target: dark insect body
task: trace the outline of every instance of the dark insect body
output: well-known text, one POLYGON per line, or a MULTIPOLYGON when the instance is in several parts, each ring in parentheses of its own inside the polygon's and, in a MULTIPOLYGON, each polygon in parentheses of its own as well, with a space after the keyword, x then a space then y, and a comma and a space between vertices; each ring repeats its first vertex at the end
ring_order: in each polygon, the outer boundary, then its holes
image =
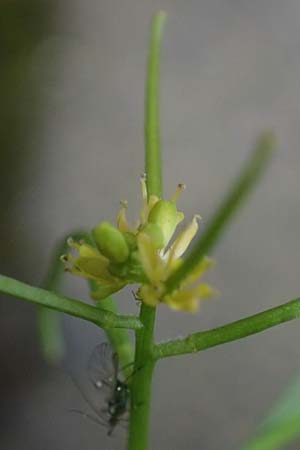
POLYGON ((127 384, 117 379, 115 388, 112 394, 112 396, 108 401, 108 413, 110 414, 109 421, 109 426, 108 435, 111 435, 115 427, 119 422, 122 417, 128 412, 128 406, 130 398, 130 394, 129 389, 127 384))

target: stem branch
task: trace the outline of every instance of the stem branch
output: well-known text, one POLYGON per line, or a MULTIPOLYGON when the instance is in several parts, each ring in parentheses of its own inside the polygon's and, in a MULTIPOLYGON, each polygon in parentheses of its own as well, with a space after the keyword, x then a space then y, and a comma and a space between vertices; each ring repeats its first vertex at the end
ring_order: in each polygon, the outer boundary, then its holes
POLYGON ((219 345, 246 337, 263 331, 267 329, 283 323, 300 317, 300 299, 298 298, 280 306, 273 308, 257 314, 211 330, 195 333, 188 336, 182 339, 178 339, 159 344, 154 347, 153 351, 155 359, 165 358, 177 355, 198 352, 219 345))
POLYGON ((125 316, 117 315, 111 312, 102 310, 74 299, 68 298, 40 288, 34 287, 6 276, 0 275, 0 292, 7 294, 11 296, 25 300, 32 303, 72 315, 94 323, 99 326, 105 329, 110 328, 126 328, 136 330, 141 328, 142 324, 138 318, 134 316, 125 316))

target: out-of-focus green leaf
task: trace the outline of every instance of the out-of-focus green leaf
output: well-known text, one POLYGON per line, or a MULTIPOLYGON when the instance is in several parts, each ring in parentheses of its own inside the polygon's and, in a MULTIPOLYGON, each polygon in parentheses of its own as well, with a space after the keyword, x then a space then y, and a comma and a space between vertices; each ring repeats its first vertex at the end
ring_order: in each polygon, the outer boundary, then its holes
POLYGON ((300 439, 300 379, 298 379, 285 391, 279 400, 274 406, 269 414, 258 429, 256 435, 246 445, 238 450, 284 450, 287 444, 297 439, 300 439))
POLYGON ((275 139, 273 133, 269 131, 265 131, 258 137, 255 147, 248 160, 240 172, 235 178, 232 186, 226 193, 220 204, 216 209, 205 230, 192 247, 191 251, 181 264, 171 274, 165 282, 166 292, 170 293, 179 287, 182 282, 197 266, 203 259, 205 255, 211 251, 228 226, 230 222, 241 206, 244 204, 247 197, 251 191, 256 185, 264 171, 269 164, 275 148, 275 139))

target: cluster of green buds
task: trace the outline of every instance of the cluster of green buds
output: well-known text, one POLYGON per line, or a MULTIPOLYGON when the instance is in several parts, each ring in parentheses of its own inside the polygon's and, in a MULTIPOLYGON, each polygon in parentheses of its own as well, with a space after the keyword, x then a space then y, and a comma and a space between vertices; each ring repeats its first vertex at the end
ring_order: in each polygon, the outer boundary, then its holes
POLYGON ((178 225, 184 218, 184 214, 177 210, 176 202, 184 186, 180 184, 171 200, 163 200, 154 195, 148 196, 145 177, 141 177, 143 204, 139 219, 135 226, 130 226, 126 216, 127 202, 121 202, 121 209, 117 217, 116 227, 107 222, 102 222, 91 231, 95 246, 90 245, 82 241, 76 242, 69 238, 68 245, 79 253, 75 258, 72 253, 61 256, 66 270, 72 273, 96 281, 97 289, 92 294, 92 298, 96 300, 104 299, 111 294, 118 291, 128 284, 139 284, 140 286, 136 294, 136 298, 150 306, 156 307, 160 303, 165 303, 174 309, 189 311, 197 310, 200 299, 211 297, 214 291, 207 283, 195 284, 212 265, 213 261, 208 258, 204 258, 182 283, 171 293, 167 293, 165 283, 168 278, 182 263, 182 257, 198 230, 198 221, 201 216, 195 215, 191 223, 185 228, 173 239, 174 234, 178 225))

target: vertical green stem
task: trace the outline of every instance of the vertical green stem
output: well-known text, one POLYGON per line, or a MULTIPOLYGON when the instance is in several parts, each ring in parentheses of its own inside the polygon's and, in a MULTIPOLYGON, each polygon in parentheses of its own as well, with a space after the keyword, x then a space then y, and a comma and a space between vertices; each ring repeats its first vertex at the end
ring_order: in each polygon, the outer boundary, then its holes
MULTIPOLYGON (((132 363, 134 359, 133 347, 129 335, 128 330, 119 328, 106 329, 105 332, 110 343, 117 353, 118 354, 120 366, 125 368, 124 373, 125 377, 129 376, 132 370, 132 363)), ((116 304, 112 297, 108 297, 105 299, 97 301, 97 307, 105 311, 109 311, 118 314, 118 309, 116 304)))
MULTIPOLYGON (((131 410, 128 443, 128 450, 147 450, 149 438, 149 424, 150 414, 152 381, 154 366, 154 360, 152 356, 153 340, 156 313, 156 309, 142 303, 140 313, 140 319, 143 325, 143 329, 136 333, 135 366, 131 389, 131 410)), ((145 166, 148 196, 154 194, 161 198, 162 192, 161 156, 159 126, 159 67, 161 39, 163 27, 166 17, 165 12, 159 12, 152 21, 150 48, 147 73, 145 116, 145 166)))
POLYGON ((159 86, 160 70, 159 66, 160 60, 160 46, 163 28, 167 15, 163 12, 159 12, 154 18, 152 24, 151 33, 150 48, 148 60, 146 88, 145 113, 145 166, 147 178, 147 183, 148 195, 154 194, 161 198, 162 192, 162 176, 161 163, 160 140, 159 117, 159 86))
POLYGON ((152 379, 154 367, 154 361, 152 357, 153 337, 155 321, 155 309, 143 304, 141 308, 140 317, 144 327, 142 330, 136 333, 136 348, 134 373, 131 391, 131 411, 128 446, 128 450, 148 450, 149 423, 150 415, 151 397, 152 379))

